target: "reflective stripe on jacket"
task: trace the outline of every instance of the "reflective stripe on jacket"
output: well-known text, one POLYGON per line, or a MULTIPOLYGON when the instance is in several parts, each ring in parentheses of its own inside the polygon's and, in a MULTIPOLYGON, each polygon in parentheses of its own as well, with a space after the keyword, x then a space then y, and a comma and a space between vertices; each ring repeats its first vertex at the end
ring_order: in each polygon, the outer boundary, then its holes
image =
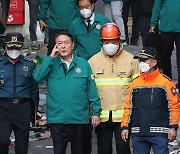
POLYGON ((130 83, 135 76, 136 78, 139 74, 138 63, 138 61, 133 59, 133 55, 123 50, 119 50, 119 53, 115 56, 113 58, 109 58, 109 57, 105 55, 103 49, 102 50, 90 59, 89 62, 91 65, 92 70, 94 75, 96 84, 98 88, 98 92, 101 99, 102 112, 101 113, 101 122, 103 122, 108 121, 109 117, 109 111, 112 111, 112 120, 115 122, 120 122, 122 118, 124 105, 126 96, 127 94, 130 83))
MULTIPOLYGON (((123 117, 124 110, 114 110, 116 111, 112 111, 112 118, 114 119, 118 119, 123 117)), ((101 119, 105 119, 109 118, 109 110, 102 110, 100 117, 101 119)))
POLYGON ((125 106, 124 109, 124 113, 121 125, 124 129, 128 129, 130 126, 132 135, 141 136, 158 136, 167 137, 168 129, 171 128, 177 129, 178 127, 179 110, 178 109, 178 95, 176 91, 176 87, 174 83, 169 79, 160 73, 158 69, 156 71, 150 74, 143 73, 131 83, 125 106))

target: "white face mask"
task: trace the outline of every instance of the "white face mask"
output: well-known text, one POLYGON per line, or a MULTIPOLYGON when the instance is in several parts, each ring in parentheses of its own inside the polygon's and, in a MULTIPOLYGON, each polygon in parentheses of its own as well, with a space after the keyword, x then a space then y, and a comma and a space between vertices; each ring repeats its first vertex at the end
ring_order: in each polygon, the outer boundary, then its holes
POLYGON ((13 59, 16 59, 20 56, 21 52, 20 50, 8 50, 6 51, 8 56, 13 59))
POLYGON ((141 72, 145 73, 149 71, 150 69, 150 68, 149 64, 148 64, 144 62, 140 62, 139 64, 139 68, 141 72))
POLYGON ((80 12, 82 16, 82 17, 86 19, 91 17, 92 13, 92 9, 85 9, 85 7, 82 11, 81 9, 80 12))
POLYGON ((112 56, 116 54, 119 48, 119 43, 118 45, 114 44, 105 44, 107 45, 103 45, 103 47, 104 51, 107 55, 112 56))

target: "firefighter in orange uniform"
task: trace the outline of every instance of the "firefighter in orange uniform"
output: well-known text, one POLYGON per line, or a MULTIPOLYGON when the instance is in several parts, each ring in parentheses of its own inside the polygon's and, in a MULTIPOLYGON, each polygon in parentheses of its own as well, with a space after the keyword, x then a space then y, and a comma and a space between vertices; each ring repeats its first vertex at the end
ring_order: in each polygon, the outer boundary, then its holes
POLYGON ((133 55, 124 50, 123 49, 120 43, 120 33, 118 28, 116 24, 111 23, 107 23, 102 27, 101 32, 101 36, 103 47, 100 52, 95 55, 89 60, 95 79, 101 101, 102 110, 100 118, 101 118, 101 123, 96 129, 98 145, 98 154, 112 154, 112 139, 114 134, 116 142, 116 148, 117 154, 123 153, 124 154, 129 154, 130 152, 129 143, 127 143, 122 140, 120 135, 121 131, 120 125, 123 114, 124 103, 127 93, 128 95, 128 90, 131 80, 139 75, 138 61, 133 59, 133 55))
POLYGON ((146 47, 142 49, 139 56, 134 56, 135 59, 139 58, 139 68, 141 73, 140 76, 133 80, 130 86, 129 91, 124 109, 124 113, 122 121, 121 126, 123 130, 121 134, 123 140, 127 141, 129 135, 129 131, 131 131, 132 141, 133 154, 145 154, 150 153, 152 147, 154 154, 169 154, 168 147, 168 140, 173 141, 176 137, 176 132, 178 128, 179 111, 178 108, 178 95, 176 91, 176 86, 173 81, 164 75, 159 72, 158 65, 158 54, 156 49, 152 47, 146 47))

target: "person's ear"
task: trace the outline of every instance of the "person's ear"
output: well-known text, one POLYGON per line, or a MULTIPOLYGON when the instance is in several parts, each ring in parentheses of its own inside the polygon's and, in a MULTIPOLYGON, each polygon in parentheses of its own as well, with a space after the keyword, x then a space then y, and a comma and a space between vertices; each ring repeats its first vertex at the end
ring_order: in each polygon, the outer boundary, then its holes
POLYGON ((92 9, 94 10, 95 6, 94 2, 92 5, 92 9))
POLYGON ((74 47, 74 43, 73 41, 72 48, 73 50, 74 47))
POLYGON ((153 67, 157 65, 157 60, 154 59, 152 62, 153 67))

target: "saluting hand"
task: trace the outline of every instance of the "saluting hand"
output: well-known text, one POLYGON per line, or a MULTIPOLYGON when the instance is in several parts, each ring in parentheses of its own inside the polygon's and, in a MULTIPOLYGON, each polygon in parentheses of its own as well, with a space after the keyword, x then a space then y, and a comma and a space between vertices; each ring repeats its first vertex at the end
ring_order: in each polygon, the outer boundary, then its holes
POLYGON ((92 116, 91 119, 91 123, 95 129, 96 126, 97 127, 100 123, 100 117, 96 116, 92 116))
POLYGON ((55 58, 59 55, 59 51, 57 47, 57 45, 55 45, 52 51, 50 56, 53 58, 55 58))

